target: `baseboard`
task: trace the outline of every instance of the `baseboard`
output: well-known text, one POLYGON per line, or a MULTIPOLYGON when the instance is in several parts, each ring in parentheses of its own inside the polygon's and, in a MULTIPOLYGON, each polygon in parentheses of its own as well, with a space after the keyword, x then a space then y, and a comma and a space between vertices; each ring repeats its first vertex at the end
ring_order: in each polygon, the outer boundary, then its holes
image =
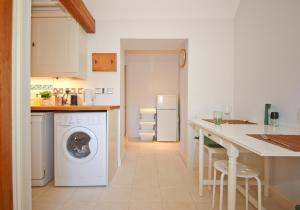
POLYGON ((270 187, 270 194, 272 198, 273 199, 277 201, 285 210, 295 210, 295 208, 296 204, 289 199, 282 193, 280 191, 273 187, 270 187))

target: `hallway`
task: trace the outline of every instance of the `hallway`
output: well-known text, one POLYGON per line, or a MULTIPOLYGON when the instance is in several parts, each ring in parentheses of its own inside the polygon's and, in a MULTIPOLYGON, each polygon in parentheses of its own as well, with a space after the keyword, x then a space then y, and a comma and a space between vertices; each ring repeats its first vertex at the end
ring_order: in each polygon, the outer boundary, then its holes
MULTIPOLYGON (((197 169, 192 174, 185 166, 179 153, 179 143, 153 143, 129 141, 126 147, 127 150, 122 167, 118 169, 116 174, 109 187, 63 187, 55 188, 52 183, 43 188, 33 188, 33 209, 36 210, 207 210, 211 209, 211 192, 206 189, 203 197, 199 197, 197 186, 197 169)), ((237 205, 239 210, 245 209, 245 200, 238 194, 237 205)), ((267 209, 278 210, 282 210, 279 206, 271 202, 267 202, 273 204, 267 209)), ((249 210, 254 210, 253 206, 249 205, 249 210)), ((215 209, 219 209, 217 203, 215 209)))

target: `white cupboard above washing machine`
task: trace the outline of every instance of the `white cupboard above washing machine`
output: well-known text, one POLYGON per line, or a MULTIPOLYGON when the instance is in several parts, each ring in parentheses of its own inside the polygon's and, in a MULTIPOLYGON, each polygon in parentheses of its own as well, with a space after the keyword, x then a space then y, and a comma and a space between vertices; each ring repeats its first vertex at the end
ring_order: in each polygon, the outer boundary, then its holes
POLYGON ((33 12, 31 36, 32 41, 31 54, 32 52, 31 73, 31 77, 71 77, 85 79, 86 75, 87 51, 86 34, 77 22, 72 17, 62 16, 57 17, 53 16, 37 15, 33 12))

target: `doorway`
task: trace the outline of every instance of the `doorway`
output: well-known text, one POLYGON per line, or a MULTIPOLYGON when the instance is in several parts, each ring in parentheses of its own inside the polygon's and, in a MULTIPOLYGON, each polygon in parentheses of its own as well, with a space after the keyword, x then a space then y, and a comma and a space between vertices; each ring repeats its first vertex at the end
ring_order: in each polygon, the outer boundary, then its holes
POLYGON ((171 95, 177 97, 176 118, 173 119, 172 122, 176 121, 175 129, 177 130, 175 139, 168 139, 172 141, 180 141, 180 146, 184 151, 185 147, 187 110, 187 97, 188 71, 187 62, 180 64, 183 51, 186 61, 188 48, 188 39, 121 39, 121 67, 125 67, 121 73, 121 86, 123 91, 121 93, 121 116, 121 129, 125 135, 125 139, 140 141, 147 140, 160 141, 157 137, 157 126, 160 126, 156 117, 154 121, 155 125, 153 130, 147 130, 150 136, 143 136, 144 130, 144 122, 141 118, 143 110, 156 110, 157 106, 157 97, 160 95, 171 95), (151 132, 155 134, 152 136, 151 132))

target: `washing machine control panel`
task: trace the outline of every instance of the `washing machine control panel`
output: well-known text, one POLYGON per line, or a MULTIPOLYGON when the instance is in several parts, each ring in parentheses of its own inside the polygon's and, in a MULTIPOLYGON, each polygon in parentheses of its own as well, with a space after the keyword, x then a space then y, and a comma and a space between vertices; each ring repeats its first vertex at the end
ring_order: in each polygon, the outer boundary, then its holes
POLYGON ((59 114, 55 114, 55 123, 58 123, 62 125, 93 125, 101 123, 101 115, 100 117, 99 113, 66 113, 62 114, 58 113, 59 114))

